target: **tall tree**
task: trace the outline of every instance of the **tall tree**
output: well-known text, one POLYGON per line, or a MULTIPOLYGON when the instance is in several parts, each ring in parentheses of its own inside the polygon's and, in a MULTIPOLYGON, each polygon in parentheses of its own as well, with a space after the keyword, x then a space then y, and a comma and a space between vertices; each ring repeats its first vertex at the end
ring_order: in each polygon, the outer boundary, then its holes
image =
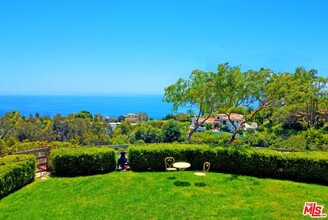
POLYGON ((226 113, 230 121, 232 121, 230 116, 237 108, 244 107, 255 106, 248 116, 237 126, 233 124, 235 128, 229 143, 233 142, 237 133, 244 124, 252 120, 255 115, 264 109, 277 106, 282 106, 285 102, 287 92, 289 88, 288 79, 291 76, 287 74, 275 74, 269 69, 261 69, 257 71, 250 70, 242 73, 240 66, 234 67, 230 67, 228 63, 218 64, 217 73, 207 72, 197 70, 193 70, 188 80, 180 79, 176 83, 166 88, 165 91, 164 101, 173 102, 173 109, 176 110, 180 107, 193 107, 198 109, 198 113, 196 119, 196 126, 189 132, 188 141, 193 133, 197 130, 198 126, 208 119, 214 112, 220 109, 226 113), (204 117, 203 121, 199 123, 200 117, 204 117))
POLYGON ((246 72, 239 72, 239 77, 235 79, 242 80, 240 81, 234 82, 240 86, 232 88, 236 91, 231 95, 227 95, 232 91, 228 84, 222 89, 228 92, 223 93, 227 99, 226 102, 226 113, 230 121, 232 121, 230 117, 233 112, 237 108, 241 106, 247 106, 245 107, 253 106, 253 107, 249 114, 245 116, 244 120, 237 126, 232 123, 235 128, 231 138, 229 141, 229 144, 234 141, 237 133, 242 128, 244 124, 251 121, 257 114, 265 109, 276 107, 281 107, 285 105, 288 99, 288 95, 291 88, 290 85, 289 80, 291 76, 288 74, 273 73, 270 69, 263 69, 263 68, 258 71, 254 71, 250 70, 246 72))
POLYGON ((196 123, 194 127, 188 134, 187 140, 189 141, 192 135, 202 123, 208 119, 215 111, 217 108, 218 100, 215 95, 215 91, 214 74, 211 72, 205 72, 197 69, 192 71, 189 79, 184 79, 180 78, 176 83, 169 86, 165 88, 165 94, 163 100, 164 101, 173 103, 173 110, 176 111, 181 107, 189 108, 193 109, 197 109, 196 123), (206 118, 201 122, 198 121, 202 117, 206 118))

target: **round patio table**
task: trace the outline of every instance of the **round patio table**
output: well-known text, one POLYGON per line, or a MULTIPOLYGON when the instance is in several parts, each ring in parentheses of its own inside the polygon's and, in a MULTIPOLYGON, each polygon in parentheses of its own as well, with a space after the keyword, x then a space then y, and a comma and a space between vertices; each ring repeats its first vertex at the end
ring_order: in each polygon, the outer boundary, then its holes
POLYGON ((185 170, 185 169, 190 167, 192 165, 190 163, 184 162, 177 162, 173 164, 173 167, 178 168, 180 170, 185 170))

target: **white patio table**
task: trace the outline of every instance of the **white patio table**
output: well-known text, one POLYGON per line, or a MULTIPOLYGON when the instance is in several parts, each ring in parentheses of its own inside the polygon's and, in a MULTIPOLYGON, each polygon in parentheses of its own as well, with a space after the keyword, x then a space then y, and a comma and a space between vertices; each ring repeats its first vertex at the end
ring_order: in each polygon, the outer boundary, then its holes
POLYGON ((180 170, 185 170, 185 169, 190 167, 192 165, 190 163, 186 162, 177 162, 173 164, 173 167, 178 168, 180 170))
MULTIPOLYGON (((190 163, 186 162, 177 162, 173 164, 173 168, 174 167, 180 170, 180 171, 184 171, 185 169, 190 167, 191 165, 190 163)), ((182 183, 180 182, 182 181, 178 180, 179 185, 182 183)))

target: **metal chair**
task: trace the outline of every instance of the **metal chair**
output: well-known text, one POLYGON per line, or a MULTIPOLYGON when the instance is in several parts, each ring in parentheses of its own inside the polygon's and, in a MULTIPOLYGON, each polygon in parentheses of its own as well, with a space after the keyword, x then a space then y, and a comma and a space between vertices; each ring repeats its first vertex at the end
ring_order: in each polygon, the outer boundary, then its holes
POLYGON ((199 176, 203 178, 205 177, 207 172, 208 172, 210 167, 210 163, 209 162, 205 162, 203 165, 203 171, 201 172, 195 172, 194 175, 199 176))
POLYGON ((177 169, 173 167, 174 162, 175 164, 175 159, 172 157, 166 157, 164 160, 165 164, 165 167, 167 172, 170 171, 177 171, 177 169))

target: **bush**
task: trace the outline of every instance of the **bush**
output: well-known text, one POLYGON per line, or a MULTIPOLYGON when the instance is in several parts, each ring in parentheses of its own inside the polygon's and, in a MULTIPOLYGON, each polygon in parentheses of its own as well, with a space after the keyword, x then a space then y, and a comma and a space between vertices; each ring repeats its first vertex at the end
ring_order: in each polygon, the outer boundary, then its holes
POLYGON ((35 177, 36 163, 36 159, 34 155, 11 155, 0 158, 0 199, 10 193, 16 190, 33 181, 35 177))
POLYGON ((275 144, 276 143, 281 143, 281 138, 280 138, 276 136, 272 133, 262 132, 257 132, 253 134, 247 134, 246 138, 245 139, 245 143, 252 147, 269 147, 275 144))
POLYGON ((134 136, 135 141, 141 140, 145 142, 146 143, 157 143, 161 141, 161 131, 159 128, 155 128, 146 124, 143 125, 145 126, 139 126, 131 135, 130 139, 134 136))
POLYGON ((106 147, 99 148, 79 148, 57 149, 51 150, 51 158, 50 160, 52 168, 57 176, 69 176, 86 175, 103 173, 115 170, 116 167, 115 152, 114 150, 106 147))
POLYGON ((198 132, 193 134, 191 138, 191 143, 198 144, 208 144, 225 145, 230 139, 232 134, 231 133, 227 133, 213 134, 212 131, 207 131, 203 132, 198 132))
POLYGON ((163 142, 167 142, 171 143, 176 141, 180 141, 181 139, 182 132, 181 132, 179 124, 176 122, 171 120, 169 121, 163 125, 162 130, 162 138, 163 142))

